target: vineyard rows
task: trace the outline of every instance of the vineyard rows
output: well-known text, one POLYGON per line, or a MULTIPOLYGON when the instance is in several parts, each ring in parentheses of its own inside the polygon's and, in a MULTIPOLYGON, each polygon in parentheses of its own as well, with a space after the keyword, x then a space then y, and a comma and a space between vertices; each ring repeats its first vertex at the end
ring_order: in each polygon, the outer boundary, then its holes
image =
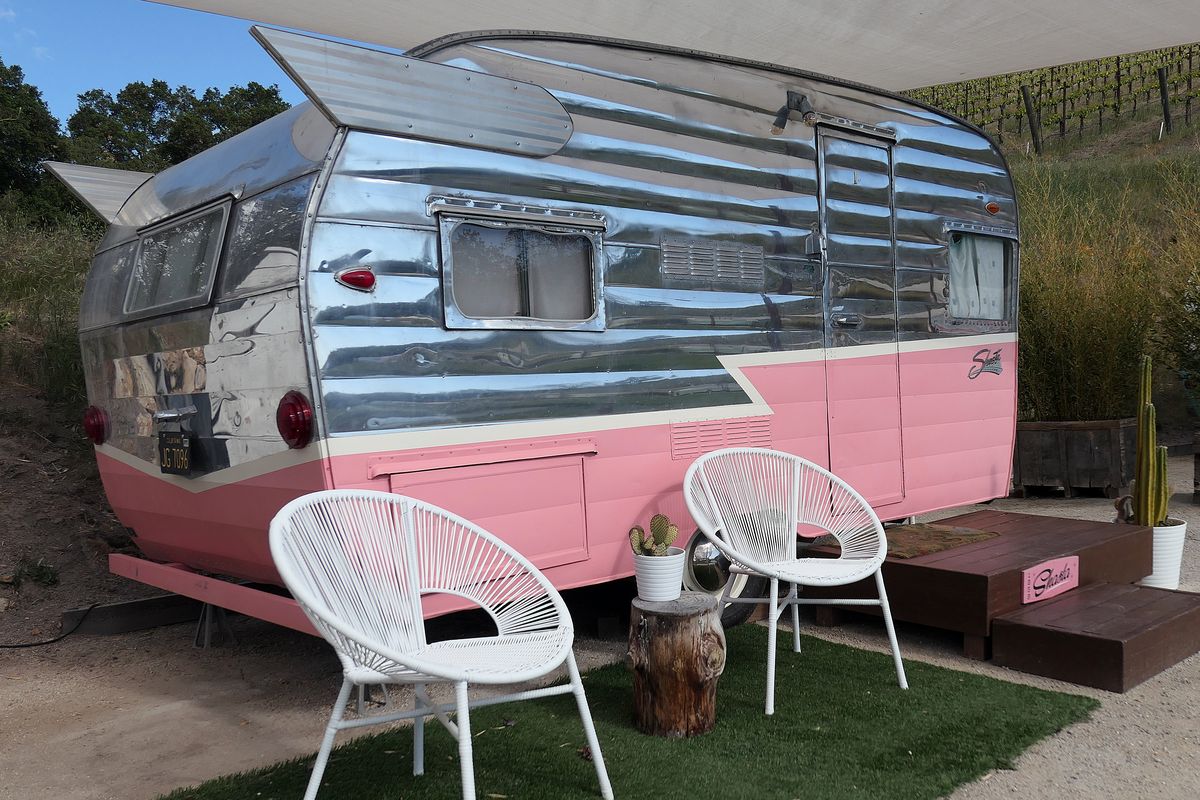
POLYGON ((1087 132, 1100 132, 1121 120, 1163 115, 1158 68, 1165 68, 1167 93, 1174 123, 1188 124, 1200 110, 1200 44, 1176 47, 911 90, 905 95, 951 112, 987 130, 1002 144, 1010 146, 1030 140, 1029 122, 1020 87, 1028 86, 1042 140, 1082 136, 1087 132))

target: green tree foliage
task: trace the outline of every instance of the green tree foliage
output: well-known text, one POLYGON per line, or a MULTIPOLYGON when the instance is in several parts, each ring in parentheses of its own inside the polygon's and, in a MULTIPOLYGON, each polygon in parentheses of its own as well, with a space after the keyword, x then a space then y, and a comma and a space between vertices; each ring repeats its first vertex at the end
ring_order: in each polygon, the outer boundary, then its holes
POLYGON ((187 85, 172 88, 163 80, 130 83, 115 95, 99 89, 80 94, 78 110, 68 119, 69 153, 74 161, 95 165, 155 172, 198 153, 288 108, 276 86, 266 87, 255 82, 232 87, 226 93, 212 87, 198 97, 187 85))
POLYGON ((7 66, 0 60, 0 195, 11 191, 28 192, 34 190, 40 181, 41 175, 38 165, 41 160, 55 157, 60 153, 61 141, 58 122, 50 112, 38 89, 25 82, 23 70, 17 65, 7 66))

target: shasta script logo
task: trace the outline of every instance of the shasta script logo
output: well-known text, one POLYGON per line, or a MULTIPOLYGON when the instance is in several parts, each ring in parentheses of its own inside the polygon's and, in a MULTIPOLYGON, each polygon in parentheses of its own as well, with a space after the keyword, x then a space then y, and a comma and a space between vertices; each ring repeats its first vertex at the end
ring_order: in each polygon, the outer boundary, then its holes
POLYGON ((974 365, 969 369, 968 378, 974 380, 981 374, 986 372, 998 375, 1002 374, 1001 349, 992 350, 985 348, 976 352, 972 359, 974 365))
POLYGON ((1079 560, 1077 555, 1063 558, 1054 559, 1024 570, 1022 576, 1022 603, 1029 603, 1051 598, 1077 587, 1079 583, 1079 560))

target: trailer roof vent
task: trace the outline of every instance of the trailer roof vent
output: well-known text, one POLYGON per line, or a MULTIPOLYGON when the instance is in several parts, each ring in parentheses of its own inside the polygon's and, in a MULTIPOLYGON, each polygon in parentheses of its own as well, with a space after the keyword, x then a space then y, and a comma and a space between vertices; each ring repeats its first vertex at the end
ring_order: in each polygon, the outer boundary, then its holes
POLYGON ((762 291, 764 279, 764 256, 762 247, 722 241, 700 241, 680 239, 663 239, 661 243, 661 267, 664 286, 682 288, 699 288, 762 291))

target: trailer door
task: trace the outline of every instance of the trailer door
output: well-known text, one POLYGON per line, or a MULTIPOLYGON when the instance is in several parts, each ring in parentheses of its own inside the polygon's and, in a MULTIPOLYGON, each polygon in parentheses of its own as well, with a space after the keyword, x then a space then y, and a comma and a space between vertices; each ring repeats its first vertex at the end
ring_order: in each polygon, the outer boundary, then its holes
POLYGON ((826 365, 831 470, 861 492, 876 507, 896 502, 904 498, 895 277, 895 232, 893 207, 891 142, 819 126, 818 139, 823 246, 826 365))

